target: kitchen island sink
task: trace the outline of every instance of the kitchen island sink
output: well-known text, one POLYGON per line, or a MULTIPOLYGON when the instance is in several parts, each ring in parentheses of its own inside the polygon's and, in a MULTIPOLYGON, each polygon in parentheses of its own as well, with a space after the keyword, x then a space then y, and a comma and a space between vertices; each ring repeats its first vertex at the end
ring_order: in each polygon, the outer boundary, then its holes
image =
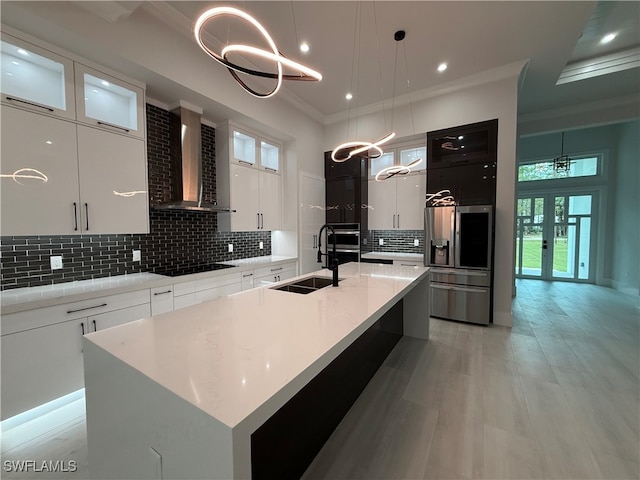
POLYGON ((332 279, 324 277, 313 276, 278 286, 271 287, 270 289, 302 294, 308 294, 331 285, 332 283, 332 279))

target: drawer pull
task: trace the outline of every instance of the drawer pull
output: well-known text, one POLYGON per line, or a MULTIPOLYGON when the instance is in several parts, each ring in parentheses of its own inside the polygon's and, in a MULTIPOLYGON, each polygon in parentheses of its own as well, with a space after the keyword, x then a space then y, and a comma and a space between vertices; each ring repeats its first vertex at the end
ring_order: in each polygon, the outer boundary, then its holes
POLYGON ((97 121, 98 125, 104 126, 120 130, 128 133, 129 131, 130 133, 130 129, 110 124, 110 123, 103 122, 101 121, 97 121))
POLYGON ((97 323, 95 319, 93 320, 92 321, 94 329, 94 332, 97 332, 97 323))
POLYGON ((173 291, 171 290, 167 290, 167 291, 160 292, 156 292, 155 291, 154 296, 162 295, 165 294, 170 293, 173 291))
POLYGON ((107 303, 103 303, 103 304, 93 306, 77 309, 67 311, 67 314, 69 314, 87 310, 103 307, 107 306, 107 303))
POLYGON ((283 267, 281 267, 277 268, 271 269, 271 272, 279 271, 283 269, 283 267))
POLYGON ((74 212, 74 231, 76 231, 78 230, 78 226, 77 207, 77 203, 75 202, 73 202, 74 212))
POLYGON ((54 112, 54 109, 35 103, 26 101, 11 97, 7 96, 6 98, 8 101, 17 102, 36 107, 46 110, 50 112, 54 112))
POLYGON ((253 273, 248 273, 250 274, 244 274, 243 277, 244 278, 248 277, 253 276, 253 273))
POLYGON ((83 323, 82 321, 80 325, 81 327, 81 334, 84 335, 85 335, 84 321, 83 323))

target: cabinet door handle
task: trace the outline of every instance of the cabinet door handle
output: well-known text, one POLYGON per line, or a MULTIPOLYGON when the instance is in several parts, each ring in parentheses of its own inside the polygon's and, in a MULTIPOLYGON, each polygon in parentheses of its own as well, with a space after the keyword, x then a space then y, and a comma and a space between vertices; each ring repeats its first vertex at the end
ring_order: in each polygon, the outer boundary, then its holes
POLYGON ((74 214, 74 231, 77 231, 78 229, 78 224, 77 207, 77 203, 75 202, 73 202, 74 214))
POLYGON ((317 248, 317 235, 314 234, 313 237, 313 247, 314 249, 317 248))
POLYGON ((260 214, 258 213, 256 214, 257 220, 257 229, 260 229, 260 214))
POLYGON ((89 218, 88 207, 88 203, 85 203, 85 209, 86 227, 87 232, 89 229, 89 218))
POLYGON ((244 273, 243 278, 245 278, 253 276, 253 273, 248 273, 250 274, 245 274, 244 273))
POLYGON ((154 292, 154 296, 162 295, 167 294, 172 292, 172 290, 165 290, 167 291, 159 292, 154 292))
POLYGON ((251 166, 255 165, 253 163, 241 160, 238 160, 238 163, 245 165, 251 166))
POLYGON ((262 212, 260 215, 261 223, 261 227, 259 228, 264 229, 264 218, 262 212))
POLYGON ((93 320, 92 321, 94 329, 94 332, 97 332, 97 323, 95 319, 93 320))
POLYGON ((76 313, 82 311, 98 308, 107 306, 107 303, 101 303, 103 304, 91 306, 78 309, 71 310, 67 311, 67 314, 76 313))
POLYGON ((395 229, 396 227, 396 216, 394 213, 393 218, 393 227, 391 227, 395 229))
POLYGON ((83 323, 82 321, 80 325, 81 327, 81 334, 84 335, 85 335, 84 321, 83 323))
POLYGON ((399 230, 400 226, 400 216, 401 215, 397 214, 397 227, 399 230))
POLYGON ((97 121, 98 125, 104 126, 116 129, 129 133, 130 131, 130 129, 129 129, 115 125, 108 123, 100 121, 97 121))
POLYGON ((50 112, 54 112, 54 109, 51 108, 46 106, 31 102, 26 101, 12 97, 7 96, 6 98, 8 101, 17 102, 36 107, 46 110, 50 112))

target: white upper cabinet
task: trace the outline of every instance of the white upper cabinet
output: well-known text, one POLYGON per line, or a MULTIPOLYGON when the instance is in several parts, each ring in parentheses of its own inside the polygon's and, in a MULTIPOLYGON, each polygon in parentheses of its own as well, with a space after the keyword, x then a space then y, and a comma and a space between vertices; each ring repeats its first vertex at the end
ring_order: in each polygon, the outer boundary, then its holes
POLYGON ((3 106, 1 110, 2 133, 0 174, 1 210, 1 229, 4 235, 29 235, 46 234, 50 235, 80 233, 79 214, 78 163, 75 124, 25 110, 3 106))
POLYGON ((148 196, 146 162, 140 162, 145 156, 144 141, 122 135, 116 135, 99 129, 77 125, 78 161, 80 184, 80 222, 83 233, 94 234, 117 233, 149 233, 148 217, 148 196))
POLYGON ((274 140, 268 139, 260 134, 244 128, 241 128, 229 122, 227 127, 231 138, 228 140, 231 146, 230 157, 232 161, 246 166, 253 167, 274 172, 280 171, 282 149, 280 144, 274 140))
POLYGON ((2 94, 2 101, 15 106, 36 111, 45 114, 55 115, 75 120, 75 109, 73 67, 73 61, 69 59, 9 35, 3 33, 1 44, 1 66, 2 78, 0 82, 2 94))
POLYGON ((369 229, 374 230, 423 230, 423 216, 426 188, 426 174, 418 174, 392 178, 380 182, 370 179, 368 189, 369 201, 369 229))
POLYGON ((144 127, 144 93, 143 89, 78 63, 75 64, 77 117, 78 121, 116 132, 144 138, 145 134, 144 127))
POLYGON ((244 165, 253 166, 257 164, 256 139, 254 136, 241 130, 236 127, 232 128, 232 139, 233 137, 232 146, 233 146, 232 155, 233 160, 244 165))
POLYGON ((280 144, 248 129, 240 128, 229 121, 216 127, 216 142, 217 200, 219 205, 228 206, 236 212, 218 214, 218 226, 221 231, 241 231, 280 230, 282 223, 282 188, 280 175, 282 148, 280 144))

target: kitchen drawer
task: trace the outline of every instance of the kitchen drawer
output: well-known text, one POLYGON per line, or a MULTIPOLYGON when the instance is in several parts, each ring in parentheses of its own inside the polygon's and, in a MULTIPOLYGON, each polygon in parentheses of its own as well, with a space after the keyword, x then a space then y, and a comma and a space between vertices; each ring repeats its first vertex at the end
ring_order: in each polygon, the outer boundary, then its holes
POLYGON ((261 277, 277 275, 283 276, 284 272, 295 272, 296 268, 296 262, 291 262, 278 265, 272 265, 253 270, 256 278, 261 277))
POLYGON ((149 303, 149 288, 121 294, 98 297, 92 299, 30 310, 1 316, 2 336, 18 332, 46 326, 75 319, 81 318, 143 304, 149 303))
POLYGON ((474 270, 448 269, 436 268, 432 268, 430 272, 430 278, 431 282, 435 282, 466 285, 481 286, 489 287, 491 283, 490 271, 474 270))
POLYGON ((210 289, 235 283, 241 284, 241 277, 240 273, 234 273, 232 274, 218 275, 206 278, 179 283, 174 284, 174 297, 195 293, 201 291, 210 289))
POLYGON ((423 261, 403 260, 393 260, 393 265, 396 266, 424 266, 424 265, 423 261))
POLYGON ((201 290, 197 292, 174 297, 174 307, 176 310, 182 308, 197 304, 220 297, 240 292, 241 290, 241 286, 240 282, 235 282, 226 285, 220 286, 210 289, 201 290))
POLYGON ((491 289, 489 288, 435 283, 430 283, 430 302, 431 308, 430 315, 436 317, 481 324, 489 324, 490 316, 491 289))

